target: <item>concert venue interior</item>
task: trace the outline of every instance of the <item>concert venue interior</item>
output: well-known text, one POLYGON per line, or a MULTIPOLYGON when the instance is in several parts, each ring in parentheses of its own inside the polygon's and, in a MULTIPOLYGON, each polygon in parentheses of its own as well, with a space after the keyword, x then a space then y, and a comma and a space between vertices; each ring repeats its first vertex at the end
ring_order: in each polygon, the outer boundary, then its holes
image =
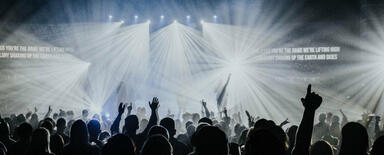
POLYGON ((325 99, 319 111, 336 113, 341 109, 352 118, 358 119, 362 113, 366 112, 379 115, 383 113, 384 73, 384 33, 383 2, 369 0, 191 0, 59 0, 55 1, 39 0, 26 1, 20 0, 2 0, 0 6, 0 113, 5 116, 32 111, 36 106, 43 114, 49 105, 54 109, 72 109, 78 114, 84 109, 89 109, 90 113, 104 115, 113 118, 119 102, 133 103, 134 107, 147 106, 147 102, 155 95, 161 100, 160 117, 170 113, 178 117, 184 112, 201 112, 201 101, 205 100, 209 109, 216 113, 226 108, 230 114, 246 110, 255 115, 280 121, 289 118, 291 122, 299 123, 302 109, 300 99, 308 83, 325 99))
POLYGON ((384 1, 378 0, 0 0, 0 155, 124 155, 319 155, 384 155, 384 124, 380 122, 384 112, 384 1))

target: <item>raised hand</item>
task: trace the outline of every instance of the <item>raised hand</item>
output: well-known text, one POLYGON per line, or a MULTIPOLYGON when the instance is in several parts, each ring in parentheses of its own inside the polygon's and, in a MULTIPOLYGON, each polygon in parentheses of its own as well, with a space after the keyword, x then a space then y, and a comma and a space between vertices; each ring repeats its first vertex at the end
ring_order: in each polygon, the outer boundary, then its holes
POLYGON ((32 112, 28 112, 26 115, 26 118, 29 119, 32 114, 32 112))
POLYGON ((226 118, 227 116, 228 118, 228 113, 226 112, 228 112, 225 106, 223 112, 226 118))
POLYGON ((301 101, 303 105, 305 108, 305 109, 314 111, 318 108, 319 108, 322 102, 322 97, 317 94, 316 93, 311 91, 311 85, 309 84, 307 89, 307 93, 305 97, 306 98, 301 98, 301 101))
POLYGON ((128 111, 132 111, 133 107, 133 103, 131 101, 129 105, 127 108, 128 111))
POLYGON ((283 121, 280 125, 280 127, 282 127, 287 124, 290 123, 288 119, 287 117, 287 119, 283 121))
POLYGON ((159 106, 159 101, 157 97, 154 97, 151 104, 151 102, 149 102, 149 105, 152 111, 157 110, 159 106))
POLYGON ((37 113, 38 111, 37 107, 34 107, 34 112, 37 113))
POLYGON ((126 105, 122 103, 120 103, 118 109, 119 114, 123 114, 125 109, 126 105))
POLYGON ((52 111, 52 109, 50 105, 49 104, 48 112, 51 113, 52 111))
POLYGON ((206 103, 207 105, 206 101, 202 100, 201 102, 203 107, 206 107, 206 103))

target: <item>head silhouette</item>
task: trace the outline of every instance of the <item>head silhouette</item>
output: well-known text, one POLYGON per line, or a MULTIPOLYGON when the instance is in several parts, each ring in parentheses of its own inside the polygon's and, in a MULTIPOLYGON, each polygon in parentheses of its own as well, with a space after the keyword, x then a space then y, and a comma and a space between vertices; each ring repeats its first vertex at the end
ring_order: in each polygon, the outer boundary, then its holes
POLYGON ((289 138, 289 142, 291 147, 293 147, 293 146, 295 143, 296 135, 298 128, 298 126, 294 125, 292 126, 288 129, 287 134, 289 138))
POLYGON ((167 129, 169 133, 169 136, 172 137, 176 134, 175 123, 175 122, 172 118, 166 117, 167 118, 163 118, 160 122, 160 125, 167 129))
POLYGON ((28 123, 25 122, 21 124, 16 128, 16 134, 19 139, 25 141, 29 141, 32 134, 33 129, 31 125, 28 123))
POLYGON ((285 146, 283 142, 277 137, 272 133, 266 129, 261 129, 259 130, 251 129, 248 135, 247 141, 245 145, 245 155, 284 155, 285 153, 285 146))
POLYGON ((55 153, 55 155, 61 155, 63 151, 64 145, 64 141, 62 137, 60 135, 56 134, 51 136, 50 148, 53 153, 55 153))
POLYGON ((82 116, 83 118, 87 118, 89 114, 88 110, 84 109, 83 111, 82 109, 82 116))
POLYGON ((192 116, 192 120, 194 123, 198 123, 198 122, 200 119, 200 115, 197 113, 193 113, 192 116))
POLYGON ((59 118, 57 121, 56 125, 57 129, 58 134, 59 133, 63 133, 66 127, 66 120, 63 118, 59 118))
POLYGON ((29 154, 49 153, 50 153, 50 147, 49 149, 50 140, 50 135, 48 130, 44 128, 38 128, 33 132, 31 141, 30 145, 29 154))
POLYGON ((229 145, 230 153, 228 154, 233 155, 241 155, 240 146, 236 143, 230 143, 229 145))
POLYGON ((88 122, 87 126, 89 134, 90 137, 96 139, 97 139, 101 131, 101 126, 98 120, 92 120, 88 122))
POLYGON ((380 136, 374 143, 370 152, 370 155, 383 155, 384 153, 384 136, 380 136))
POLYGON ((323 113, 319 115, 319 121, 320 123, 324 123, 327 117, 328 116, 324 113, 323 113))
POLYGON ((131 139, 127 136, 123 134, 118 134, 110 138, 101 151, 101 155, 135 155, 135 146, 131 139))
POLYGON ((168 139, 169 139, 169 134, 166 128, 162 127, 164 126, 154 125, 156 126, 152 126, 149 131, 148 134, 148 136, 154 135, 158 135, 158 134, 163 136, 168 139))
POLYGON ((187 135, 190 137, 192 137, 196 130, 196 127, 194 125, 190 125, 189 127, 188 125, 187 131, 187 135))
POLYGON ((339 123, 340 118, 336 115, 335 114, 332 118, 332 123, 339 123))
POLYGON ((208 125, 203 127, 199 130, 197 130, 192 140, 192 144, 196 147, 196 150, 197 154, 202 155, 213 155, 211 154, 220 155, 226 155, 229 153, 228 142, 227 138, 224 132, 217 127, 208 125))
POLYGON ((51 133, 53 132, 53 125, 50 121, 46 120, 45 119, 41 125, 41 127, 42 127, 46 129, 51 133))
POLYGON ((147 137, 149 138, 145 141, 141 151, 141 155, 172 155, 173 153, 173 149, 171 145, 165 137, 161 135, 153 135, 149 137, 147 137))
POLYGON ((187 121, 185 124, 185 128, 187 129, 190 125, 193 125, 193 122, 191 121, 187 121))
POLYGON ((334 155, 334 153, 332 147, 328 142, 324 141, 320 140, 322 141, 318 141, 311 146, 310 151, 310 155, 334 155))
POLYGON ((10 134, 10 130, 9 125, 7 122, 1 121, 0 124, 0 137, 4 137, 8 138, 10 134))
POLYGON ((202 123, 206 123, 210 125, 214 125, 213 124, 212 120, 206 117, 201 118, 198 122, 199 124, 202 123))
POLYGON ((131 115, 127 116, 125 120, 125 124, 124 128, 125 132, 132 133, 136 133, 136 131, 139 127, 138 117, 135 115, 131 115))
POLYGON ((368 136, 366 128, 360 124, 355 122, 350 122, 345 125, 342 129, 342 137, 340 150, 339 155, 365 155, 367 154, 368 144, 368 136))
POLYGON ((238 144, 241 146, 245 144, 246 144, 247 136, 249 131, 250 130, 246 129, 242 131, 238 141, 238 144))
POLYGON ((80 120, 77 120, 72 124, 70 134, 70 143, 76 145, 80 145, 89 143, 88 142, 88 134, 87 127, 84 121, 80 120))
POLYGON ((102 132, 101 132, 98 139, 101 141, 104 141, 110 138, 111 135, 110 134, 108 131, 104 131, 102 132))

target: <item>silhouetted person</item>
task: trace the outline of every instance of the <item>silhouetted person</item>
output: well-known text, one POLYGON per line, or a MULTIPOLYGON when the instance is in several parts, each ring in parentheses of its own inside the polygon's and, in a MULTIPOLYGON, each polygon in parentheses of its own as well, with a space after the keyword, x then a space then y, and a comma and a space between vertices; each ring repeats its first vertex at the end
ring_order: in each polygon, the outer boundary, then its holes
POLYGON ((289 147, 287 151, 286 152, 287 155, 291 155, 294 145, 295 145, 296 135, 298 127, 299 126, 294 125, 290 127, 287 132, 287 136, 289 137, 289 147))
POLYGON ((88 122, 87 126, 89 134, 89 141, 90 143, 94 143, 100 148, 104 147, 102 142, 98 140, 99 135, 101 132, 101 125, 98 120, 92 120, 88 122))
POLYGON ((240 146, 238 144, 234 143, 230 143, 229 146, 229 148, 230 152, 229 150, 230 155, 241 155, 241 153, 240 146))
POLYGON ((161 135, 153 135, 149 137, 148 138, 145 142, 141 150, 141 155, 172 155, 173 149, 171 145, 165 137, 161 135))
POLYGON ((319 115, 319 123, 316 124, 313 128, 314 133, 313 134, 313 142, 315 142, 321 140, 324 135, 329 134, 330 130, 329 131, 330 127, 326 122, 326 118, 327 118, 326 114, 323 113, 319 115))
MULTIPOLYGON (((123 129, 123 133, 127 135, 133 140, 135 144, 137 149, 140 149, 144 142, 148 134, 149 129, 154 125, 156 125, 158 120, 158 111, 159 103, 158 98, 154 97, 151 104, 151 102, 150 101, 149 105, 151 109, 151 114, 149 122, 147 126, 142 133, 137 134, 136 131, 138 130, 139 126, 138 117, 135 115, 130 115, 126 117, 125 122, 123 129)), ((119 114, 118 115, 114 121, 111 127, 111 131, 112 135, 119 133, 119 127, 122 114, 124 113, 125 107, 121 102, 118 109, 119 114)))
POLYGON ((70 143, 65 146, 64 149, 63 154, 66 155, 98 155, 99 153, 99 149, 98 147, 94 145, 90 145, 88 141, 88 132, 87 127, 84 121, 80 120, 78 120, 74 122, 71 128, 70 135, 70 143))
POLYGON ((39 124, 39 122, 38 115, 35 113, 31 115, 31 118, 29 123, 31 124, 33 129, 37 129, 39 124))
POLYGON ((194 147, 195 145, 195 152, 191 153, 194 155, 228 155, 229 151, 228 140, 224 132, 217 127, 207 125, 196 131, 195 135, 193 136, 192 143, 194 147))
POLYGON ((342 135, 340 150, 339 155, 367 155, 368 147, 369 143, 368 138, 368 134, 366 128, 359 123, 353 122, 348 122, 342 129, 342 135))
POLYGON ((266 129, 252 129, 251 131, 250 129, 248 136, 245 146, 244 154, 247 155, 285 155, 285 147, 283 142, 275 135, 270 131, 266 129))
POLYGON ((199 124, 203 122, 209 124, 209 125, 213 125, 213 124, 212 120, 206 117, 201 118, 198 122, 199 124))
POLYGON ((63 153, 64 145, 64 141, 62 137, 60 135, 56 134, 51 136, 50 148, 52 152, 56 155, 62 155, 63 153))
POLYGON ((318 141, 311 146, 310 151, 310 155, 334 155, 334 152, 332 147, 328 142, 324 141, 320 140, 322 141, 318 141))
POLYGON ((32 133, 32 126, 28 123, 22 123, 21 125, 17 127, 15 133, 17 136, 19 140, 7 150, 9 150, 9 155, 22 155, 26 153, 30 144, 30 141, 32 133))
POLYGON ((384 155, 384 136, 380 136, 374 143, 370 152, 370 155, 384 155))
POLYGON ((340 137, 340 131, 341 133, 340 124, 340 118, 336 115, 334 115, 332 119, 332 122, 330 126, 330 135, 338 138, 340 137))
POLYGON ((89 114, 88 110, 87 109, 83 109, 85 110, 82 110, 82 118, 81 119, 87 123, 89 120, 88 118, 89 114))
POLYGON ((123 134, 117 134, 109 139, 107 143, 104 146, 101 151, 101 155, 136 155, 135 152, 135 146, 132 140, 127 136, 123 134))
POLYGON ((153 135, 158 135, 158 134, 163 136, 168 139, 169 139, 169 135, 170 136, 167 130, 167 129, 162 126, 158 125, 154 125, 156 126, 152 126, 148 133, 148 137, 149 137, 153 135))
POLYGON ((33 132, 31 142, 27 155, 54 155, 50 150, 50 137, 49 132, 47 129, 43 128, 38 128, 33 132))
MULTIPOLYGON (((46 118, 44 118, 43 123, 47 121, 51 123, 52 130, 53 132, 53 127, 57 125, 56 124, 55 120, 51 119, 53 118, 48 117, 46 118)), ((49 131, 51 130, 49 129, 48 129, 49 131)))
POLYGON ((60 135, 63 139, 64 140, 64 144, 67 144, 69 141, 69 136, 65 134, 66 126, 66 120, 64 118, 60 118, 57 120, 56 127, 57 129, 56 134, 60 135))
POLYGON ((304 111, 302 119, 296 135, 296 143, 294 148, 292 152, 292 155, 309 155, 309 147, 310 149, 312 135, 314 120, 316 110, 319 108, 322 102, 322 97, 315 93, 311 91, 311 85, 308 85, 307 92, 305 98, 301 98, 301 101, 304 107, 304 111))
POLYGON ((101 132, 98 139, 99 139, 99 141, 103 142, 105 145, 106 142, 111 136, 108 131, 105 131, 101 132))
POLYGON ((234 131, 235 135, 231 138, 231 142, 237 143, 238 144, 240 136, 241 136, 242 132, 242 131, 246 129, 245 127, 237 123, 234 127, 234 131))
POLYGON ((247 129, 245 130, 243 130, 239 138, 238 143, 241 147, 242 146, 246 144, 247 136, 249 130, 247 129))
POLYGON ((0 122, 0 141, 4 144, 6 148, 10 148, 11 146, 12 145, 16 143, 17 142, 13 140, 10 136, 10 129, 8 123, 2 120, 0 122))
POLYGON ((40 127, 42 127, 48 130, 51 135, 53 132, 53 126, 52 122, 48 120, 44 120, 40 127))
POLYGON ((189 152, 189 150, 187 146, 183 143, 177 140, 174 136, 176 135, 175 122, 172 118, 166 117, 167 118, 163 118, 160 122, 160 125, 164 127, 168 130, 169 134, 169 141, 171 144, 173 148, 173 154, 176 155, 187 155, 189 152))

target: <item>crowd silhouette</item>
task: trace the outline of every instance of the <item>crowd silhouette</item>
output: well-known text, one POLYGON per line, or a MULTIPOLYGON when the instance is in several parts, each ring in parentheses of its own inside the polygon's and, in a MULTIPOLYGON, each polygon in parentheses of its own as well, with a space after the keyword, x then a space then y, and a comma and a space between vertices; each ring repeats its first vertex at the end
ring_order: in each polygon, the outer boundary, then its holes
POLYGON ((203 112, 201 114, 195 113, 184 113, 180 119, 170 114, 164 118, 160 119, 158 113, 160 105, 159 99, 155 97, 148 105, 151 110, 149 120, 145 114, 146 109, 142 107, 137 109, 137 114, 132 114, 133 106, 121 103, 119 104, 117 117, 112 121, 104 116, 95 115, 90 119, 88 110, 83 110, 81 115, 77 120, 74 112, 61 110, 57 113, 53 113, 51 106, 42 120, 37 114, 37 108, 32 112, 0 118, 0 155, 370 155, 384 155, 384 130, 380 126, 380 116, 363 114, 362 119, 354 122, 348 122, 347 116, 340 110, 341 119, 336 113, 319 114, 318 123, 315 124, 316 111, 321 105, 323 100, 321 96, 312 91, 309 84, 306 95, 301 100, 304 111, 299 125, 292 125, 284 131, 283 127, 290 123, 288 119, 278 125, 272 120, 252 116, 248 111, 244 111, 248 120, 247 124, 242 124, 241 111, 230 116, 225 108, 221 115, 210 112, 205 101, 202 101, 203 112))

